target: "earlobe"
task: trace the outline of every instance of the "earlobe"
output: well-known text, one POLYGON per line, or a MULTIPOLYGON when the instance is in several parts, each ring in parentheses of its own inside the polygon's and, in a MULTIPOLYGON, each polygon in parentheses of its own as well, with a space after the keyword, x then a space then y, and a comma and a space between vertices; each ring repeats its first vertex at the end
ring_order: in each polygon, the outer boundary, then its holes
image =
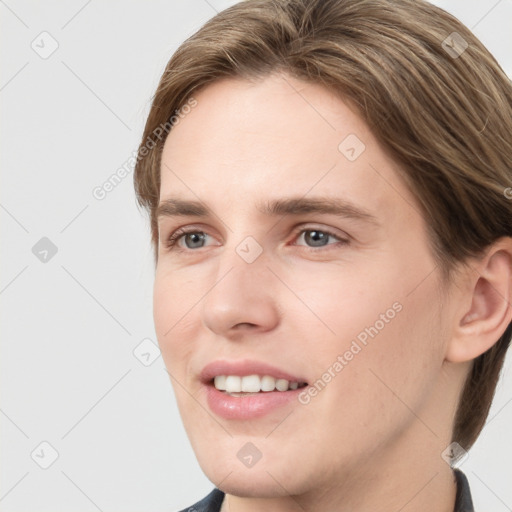
POLYGON ((452 362, 462 362, 471 360, 476 358, 488 350, 499 340, 512 320, 512 238, 506 237, 497 241, 476 264, 471 264, 467 279, 472 280, 471 286, 468 290, 470 297, 465 296, 461 302, 470 303, 470 307, 461 309, 459 314, 454 320, 454 326, 452 332, 452 337, 447 347, 446 360, 452 362))

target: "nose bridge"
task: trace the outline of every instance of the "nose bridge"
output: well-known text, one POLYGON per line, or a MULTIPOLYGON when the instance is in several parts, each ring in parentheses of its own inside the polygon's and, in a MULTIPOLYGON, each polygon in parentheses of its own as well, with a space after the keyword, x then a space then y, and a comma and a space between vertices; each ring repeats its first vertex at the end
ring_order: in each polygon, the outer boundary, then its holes
MULTIPOLYGON (((238 232, 232 231, 227 237, 225 245, 223 249, 216 259, 218 263, 216 280, 219 284, 224 275, 242 294, 245 290, 257 292, 259 284, 268 279, 269 271, 267 267, 269 263, 270 257, 269 249, 265 251, 263 247, 256 238, 252 234, 247 234, 248 230, 241 227, 238 232)), ((223 286, 229 286, 227 281, 223 286)))
POLYGON ((267 330, 273 328, 279 321, 277 298, 273 291, 272 274, 267 267, 268 261, 268 256, 254 237, 247 236, 236 245, 226 245, 221 253, 217 257, 217 272, 203 301, 201 314, 206 327, 220 335, 229 336, 229 332, 235 332, 239 324, 251 324, 261 330, 267 330))

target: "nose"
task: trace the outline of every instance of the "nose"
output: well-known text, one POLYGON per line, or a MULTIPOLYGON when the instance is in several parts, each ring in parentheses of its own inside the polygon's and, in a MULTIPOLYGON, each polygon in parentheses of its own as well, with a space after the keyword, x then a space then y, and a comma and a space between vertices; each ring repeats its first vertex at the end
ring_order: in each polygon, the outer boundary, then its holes
POLYGON ((274 329, 280 322, 280 312, 278 307, 277 284, 275 276, 267 267, 268 260, 263 254, 255 261, 248 263, 241 258, 235 251, 227 251, 219 257, 219 263, 215 277, 210 286, 210 290, 202 302, 201 310, 202 320, 205 326, 216 334, 227 339, 235 339, 248 332, 261 333, 274 329))

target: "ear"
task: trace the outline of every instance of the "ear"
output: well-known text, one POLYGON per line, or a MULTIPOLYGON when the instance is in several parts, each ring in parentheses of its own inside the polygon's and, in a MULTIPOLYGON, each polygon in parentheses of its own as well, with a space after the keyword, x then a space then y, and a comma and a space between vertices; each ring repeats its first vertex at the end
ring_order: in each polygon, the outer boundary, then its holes
POLYGON ((499 239, 487 249, 483 257, 470 263, 465 278, 468 284, 462 288, 464 295, 460 297, 461 307, 457 309, 457 314, 454 321, 451 339, 447 347, 446 360, 457 363, 471 360, 476 358, 492 347, 500 338, 512 320, 512 238, 504 237, 499 239))

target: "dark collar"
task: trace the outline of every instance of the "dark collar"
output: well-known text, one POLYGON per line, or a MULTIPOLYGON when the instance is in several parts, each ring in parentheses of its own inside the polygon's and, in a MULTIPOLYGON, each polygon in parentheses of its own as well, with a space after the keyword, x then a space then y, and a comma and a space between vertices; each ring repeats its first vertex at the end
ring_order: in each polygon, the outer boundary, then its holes
POLYGON ((181 512, 220 512, 221 507, 224 496, 224 492, 220 491, 218 488, 214 488, 206 497, 192 506, 182 510, 181 512))
POLYGON ((455 505, 454 512, 474 512, 474 508, 470 489, 469 484, 467 478, 463 472, 458 469, 454 469, 457 486, 456 501, 455 505))
MULTIPOLYGON (((474 512, 473 503, 468 481, 463 472, 458 469, 454 469, 457 486, 456 499, 454 512, 474 512)), ((191 507, 182 510, 181 512, 187 512, 191 511, 200 512, 220 512, 221 507, 224 496, 224 492, 220 491, 218 488, 214 488, 205 498, 195 504, 191 507)))

